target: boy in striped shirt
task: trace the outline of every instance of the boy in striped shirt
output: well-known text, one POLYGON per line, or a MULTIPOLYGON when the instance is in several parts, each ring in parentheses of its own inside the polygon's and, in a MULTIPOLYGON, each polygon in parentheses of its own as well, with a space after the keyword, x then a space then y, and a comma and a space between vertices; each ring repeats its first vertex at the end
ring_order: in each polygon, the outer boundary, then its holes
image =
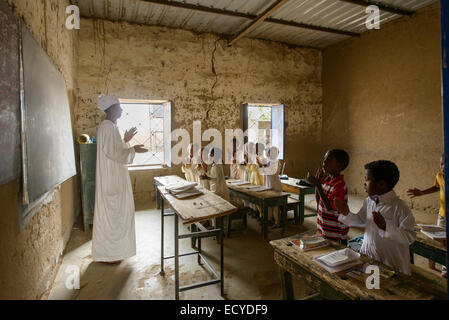
POLYGON ((347 235, 350 228, 338 220, 339 214, 334 204, 334 199, 339 199, 348 202, 347 189, 342 172, 349 165, 349 155, 344 150, 338 149, 334 149, 327 151, 324 157, 322 167, 317 172, 315 176, 308 173, 307 180, 316 187, 316 198, 318 206, 317 215, 317 231, 326 238, 339 241, 344 244, 347 244, 347 235))

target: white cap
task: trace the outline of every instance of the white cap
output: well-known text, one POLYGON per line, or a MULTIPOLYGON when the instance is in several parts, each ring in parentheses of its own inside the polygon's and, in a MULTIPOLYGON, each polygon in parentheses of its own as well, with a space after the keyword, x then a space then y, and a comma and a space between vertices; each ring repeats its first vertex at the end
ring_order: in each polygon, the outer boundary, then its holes
POLYGON ((111 95, 107 96, 103 94, 98 97, 98 108, 104 111, 110 107, 115 104, 119 104, 120 102, 118 98, 114 95, 111 95))

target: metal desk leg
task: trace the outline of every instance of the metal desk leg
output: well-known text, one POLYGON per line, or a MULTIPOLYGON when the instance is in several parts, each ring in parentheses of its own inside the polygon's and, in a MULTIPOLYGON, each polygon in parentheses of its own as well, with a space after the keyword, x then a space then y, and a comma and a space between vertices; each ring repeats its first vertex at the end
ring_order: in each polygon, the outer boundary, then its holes
POLYGON ((262 227, 263 239, 267 240, 268 238, 268 208, 264 203, 263 208, 263 212, 262 227))
POLYGON ((221 289, 221 296, 224 296, 224 222, 223 217, 219 217, 221 228, 219 239, 220 237, 220 271, 221 289))
POLYGON ((287 271, 281 268, 280 269, 280 274, 282 291, 282 295, 284 300, 294 300, 294 294, 292 282, 291 274, 287 271))
POLYGON ((161 269, 160 273, 163 277, 164 273, 165 275, 164 270, 164 201, 161 197, 162 206, 161 204, 161 269))
MULTIPOLYGON (((191 248, 196 248, 196 239, 198 238, 192 237, 191 240, 191 248)), ((191 230, 192 233, 197 231, 197 228, 195 224, 191 224, 190 226, 191 230)), ((199 237, 198 239, 200 239, 199 237)))
POLYGON ((299 198, 300 200, 300 208, 299 212, 300 216, 300 224, 303 224, 304 220, 305 216, 304 218, 305 212, 304 214, 305 206, 305 197, 303 192, 300 192, 299 198))
POLYGON ((198 257, 197 255, 198 260, 198 264, 201 265, 202 265, 201 258, 200 254, 202 253, 201 243, 201 239, 203 238, 199 237, 197 238, 198 244, 198 248, 197 246, 198 252, 198 257))
POLYGON ((156 193, 156 201, 157 209, 160 209, 161 207, 162 198, 160 194, 159 189, 158 189, 156 184, 155 183, 156 193))
POLYGON ((412 247, 411 245, 409 249, 410 255, 410 263, 413 264, 414 264, 414 252, 412 248, 412 247))
POLYGON ((175 212, 174 217, 174 250, 175 270, 175 299, 179 301, 179 252, 178 241, 179 243, 178 234, 178 216, 175 212))
POLYGON ((279 210, 283 210, 281 212, 281 225, 282 223, 281 235, 284 235, 286 227, 287 219, 287 203, 279 208, 279 210))

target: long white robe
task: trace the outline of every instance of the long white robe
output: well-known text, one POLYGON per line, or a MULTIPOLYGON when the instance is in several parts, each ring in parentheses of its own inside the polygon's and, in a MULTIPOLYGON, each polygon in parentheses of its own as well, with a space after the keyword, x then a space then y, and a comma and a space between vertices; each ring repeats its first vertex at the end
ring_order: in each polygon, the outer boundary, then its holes
POLYGON ((100 125, 97 132, 97 152, 96 175, 95 208, 93 226, 92 253, 94 261, 102 261, 104 262, 122 260, 136 254, 135 222, 134 217, 135 211, 133 195, 131 183, 128 171, 126 165, 132 163, 136 151, 123 141, 115 124, 109 120, 105 120, 100 125))
POLYGON ((210 179, 210 190, 218 195, 222 198, 228 201, 230 200, 230 197, 228 188, 226 183, 222 164, 217 164, 213 163, 212 165, 208 167, 207 175, 210 179))
MULTIPOLYGON (((279 176, 280 168, 279 163, 277 160, 268 162, 268 167, 264 167, 257 169, 259 170, 259 174, 264 175, 265 179, 265 186, 275 191, 282 192, 282 184, 279 176)), ((268 211, 268 220, 273 220, 276 225, 280 225, 280 214, 279 207, 269 207, 267 211, 268 211)))
POLYGON ((396 195, 393 191, 380 195, 378 203, 369 197, 366 198, 362 207, 357 214, 350 213, 346 216, 340 214, 338 220, 349 226, 365 226, 365 231, 364 238, 361 249, 361 253, 369 256, 407 275, 411 274, 409 247, 416 239, 416 233, 414 230, 415 220, 413 214, 406 204, 396 195), (372 216, 372 211, 379 211, 386 221, 386 231, 380 229, 375 223, 372 216))

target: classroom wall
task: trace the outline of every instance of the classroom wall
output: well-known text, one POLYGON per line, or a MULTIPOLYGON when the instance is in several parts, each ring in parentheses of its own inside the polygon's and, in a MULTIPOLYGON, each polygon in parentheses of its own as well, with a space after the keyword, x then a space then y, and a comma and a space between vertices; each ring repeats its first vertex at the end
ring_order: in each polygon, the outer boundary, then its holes
POLYGON ((404 17, 381 26, 380 30, 375 30, 365 33, 359 38, 349 40, 327 48, 323 51, 323 142, 323 151, 327 148, 343 148, 349 152, 351 159, 350 167, 344 173, 350 192, 364 194, 364 164, 374 160, 385 159, 393 161, 398 165, 401 175, 396 191, 402 199, 407 199, 408 204, 414 208, 437 212, 439 205, 438 194, 425 196, 412 201, 406 195, 406 190, 411 187, 426 188, 432 186, 435 176, 439 169, 439 159, 443 150, 442 131, 440 24, 439 1, 432 5, 419 11, 411 17, 404 17))
MULTIPOLYGON (((19 187, 19 180, 0 186, 0 299, 39 299, 46 291, 56 273, 64 247, 69 238, 73 223, 79 211, 79 195, 78 178, 74 177, 62 184, 61 189, 56 192, 52 201, 41 209, 32 219, 23 231, 19 232, 17 206, 19 187)), ((62 73, 66 81, 73 121, 77 102, 77 60, 78 38, 77 31, 70 31, 65 28, 65 7, 70 4, 68 0, 7 0, 17 15, 22 17, 34 36, 45 50, 62 73)))
MULTIPOLYGON (((286 135, 285 147, 287 163, 286 170, 288 174, 303 177, 308 167, 317 163, 317 146, 320 140, 322 115, 321 51, 312 49, 291 47, 274 42, 250 39, 243 39, 231 47, 227 47, 226 42, 211 34, 198 34, 183 30, 90 19, 83 19, 81 23, 80 38, 79 83, 80 104, 76 116, 77 134, 86 133, 95 135, 97 127, 103 118, 103 113, 97 109, 97 96, 101 93, 115 94, 121 98, 138 99, 167 99, 173 102, 173 128, 186 128, 191 134, 193 120, 202 120, 202 129, 217 128, 224 134, 224 128, 236 128, 241 126, 241 105, 246 102, 273 103, 285 103, 286 135)), ((158 170, 150 172, 132 172, 132 178, 136 200, 146 198, 154 192, 152 177, 168 172, 158 170)))

